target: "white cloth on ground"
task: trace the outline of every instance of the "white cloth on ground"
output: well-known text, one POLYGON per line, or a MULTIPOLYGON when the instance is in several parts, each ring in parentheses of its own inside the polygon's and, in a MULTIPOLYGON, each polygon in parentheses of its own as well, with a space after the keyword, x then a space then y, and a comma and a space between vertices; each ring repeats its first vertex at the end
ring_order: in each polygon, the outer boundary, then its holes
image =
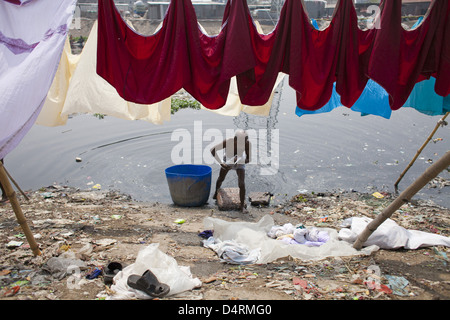
POLYGON ((310 246, 320 246, 328 241, 329 237, 328 232, 319 229, 314 227, 300 228, 296 227, 290 223, 288 223, 281 226, 273 226, 268 233, 268 237, 282 241, 287 244, 300 244, 310 246))
POLYGON ((269 237, 268 233, 274 225, 273 219, 270 215, 266 215, 256 223, 246 222, 230 222, 215 218, 208 217, 204 219, 204 226, 206 230, 214 230, 214 239, 222 241, 234 241, 240 244, 245 245, 248 250, 260 250, 260 255, 255 263, 260 264, 268 263, 277 259, 290 256, 294 258, 305 260, 318 260, 328 257, 339 256, 367 255, 380 248, 376 246, 370 246, 359 250, 355 250, 349 242, 338 239, 338 234, 336 230, 329 228, 320 228, 329 234, 329 240, 321 246, 289 245, 269 237))
POLYGON ((228 263, 235 264, 254 264, 259 259, 260 255, 260 249, 255 249, 251 250, 245 245, 232 240, 222 241, 213 237, 211 237, 206 240, 202 241, 204 246, 211 249, 216 252, 221 260, 228 263))
MULTIPOLYGON (((417 230, 410 230, 400 226, 394 221, 390 219, 387 219, 373 232, 364 244, 366 246, 376 245, 383 249, 396 249, 400 248, 411 249, 416 249, 421 247, 434 246, 450 246, 450 237, 425 232, 417 230)), ((351 217, 343 221, 343 228, 339 232, 339 237, 344 240, 352 243, 356 240, 358 236, 372 220, 372 219, 365 217, 351 217)))

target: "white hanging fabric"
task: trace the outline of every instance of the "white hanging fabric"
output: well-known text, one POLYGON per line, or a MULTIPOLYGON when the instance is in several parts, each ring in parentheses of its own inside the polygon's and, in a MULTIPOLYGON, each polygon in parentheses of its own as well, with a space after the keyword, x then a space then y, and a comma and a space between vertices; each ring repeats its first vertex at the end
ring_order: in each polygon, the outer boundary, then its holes
POLYGON ((29 1, 0 1, 0 140, 0 160, 17 146, 35 122, 45 101, 60 61, 61 55, 75 8, 76 0, 62 0, 58 1, 48 0, 33 0, 29 1))

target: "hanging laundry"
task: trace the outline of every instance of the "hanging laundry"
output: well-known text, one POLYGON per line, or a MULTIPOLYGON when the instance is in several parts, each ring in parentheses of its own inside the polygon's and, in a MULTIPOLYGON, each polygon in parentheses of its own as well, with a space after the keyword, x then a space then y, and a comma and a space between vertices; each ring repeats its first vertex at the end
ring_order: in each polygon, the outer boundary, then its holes
MULTIPOLYGON (((389 105, 389 98, 387 92, 379 85, 375 82, 369 79, 364 90, 355 103, 350 109, 356 112, 360 112, 362 116, 367 115, 376 115, 388 119, 390 118, 392 111, 389 105)), ((345 107, 341 101, 341 97, 336 90, 336 83, 334 83, 332 95, 329 101, 320 109, 312 111, 308 110, 304 110, 297 106, 295 114, 299 117, 306 114, 316 114, 330 112, 336 108, 341 107, 345 107)), ((311 22, 315 29, 319 29, 316 19, 311 19, 311 22)))
POLYGON ((61 114, 66 98, 68 87, 72 76, 78 63, 80 56, 72 54, 69 40, 67 36, 58 68, 47 96, 46 100, 36 121, 36 124, 50 127, 55 126, 65 125, 68 119, 68 115, 63 115, 61 114))
POLYGON ((269 98, 268 102, 263 105, 259 106, 250 106, 242 104, 241 100, 240 100, 236 77, 232 77, 230 84, 230 90, 227 99, 226 104, 222 107, 218 109, 208 109, 202 105, 201 108, 217 114, 236 117, 242 112, 249 114, 261 116, 269 116, 270 111, 272 104, 276 87, 282 82, 285 76, 282 72, 278 76, 274 87, 269 98))
POLYGON ((269 51, 263 48, 273 42, 271 52, 260 56, 259 67, 263 72, 255 70, 255 84, 251 84, 251 77, 247 75, 247 85, 243 74, 239 75, 240 83, 241 99, 243 103, 251 104, 261 97, 267 97, 267 91, 273 84, 273 79, 277 72, 282 72, 289 75, 289 84, 297 92, 297 106, 305 110, 315 110, 319 109, 328 102, 331 96, 334 82, 337 82, 337 90, 341 94, 345 105, 349 107, 355 102, 363 90, 367 81, 364 71, 367 58, 366 53, 370 48, 370 40, 374 35, 376 30, 358 31, 356 13, 352 1, 339 1, 336 6, 330 26, 323 30, 316 30, 312 25, 303 6, 302 1, 287 0, 282 9, 276 29, 270 34, 270 38, 260 38, 255 51, 259 53, 269 51), (250 87, 244 91, 244 87, 250 87))
POLYGON ((76 0, 62 0, 57 2, 50 0, 42 0, 40 1, 0 1, 0 120, 0 159, 4 157, 17 146, 35 122, 44 103, 60 60, 66 37, 75 9, 76 0))
MULTIPOLYGON (((444 114, 450 110, 450 96, 444 97, 438 95, 434 90, 436 81, 433 77, 428 80, 424 80, 416 84, 409 97, 403 107, 411 107, 422 113, 429 115, 440 115, 444 114)), ((376 115, 388 119, 390 118, 392 111, 389 102, 389 96, 385 89, 374 81, 369 79, 363 92, 357 101, 351 108, 352 111, 360 112, 362 116, 367 115, 376 115)), ((315 111, 303 110, 298 107, 296 109, 296 115, 301 116, 307 114, 316 114, 330 112, 336 108, 344 106, 341 101, 340 95, 336 92, 336 85, 334 84, 332 95, 329 102, 320 109, 315 111)), ((421 16, 416 23, 410 28, 413 30, 418 27, 423 20, 421 16)), ((312 23, 315 28, 319 29, 317 22, 312 18, 312 23)))
POLYGON ((97 21, 92 27, 91 31, 81 54, 80 59, 74 72, 69 84, 66 98, 61 112, 61 116, 65 116, 82 113, 93 114, 97 113, 115 117, 127 120, 142 120, 157 124, 161 124, 171 119, 171 98, 152 104, 146 105, 129 102, 123 99, 111 85, 96 73, 97 55, 97 21))
POLYGON ((296 91, 298 107, 304 110, 318 110, 330 100, 334 88, 340 96, 342 105, 350 108, 356 103, 365 89, 369 78, 381 85, 389 94, 391 110, 396 110, 404 104, 415 84, 432 76, 436 78, 436 92, 441 95, 450 90, 446 66, 450 48, 444 39, 449 35, 449 10, 448 1, 433 1, 426 18, 415 30, 405 31, 401 24, 401 0, 383 1, 380 19, 381 29, 360 30, 353 0, 341 0, 337 2, 331 23, 324 31, 315 29, 308 17, 302 1, 286 0, 281 11, 280 18, 273 32, 264 35, 258 31, 245 1, 227 1, 221 32, 215 36, 208 36, 199 31, 197 20, 191 1, 171 0, 161 28, 157 34, 146 37, 135 33, 122 20, 112 0, 99 0, 99 43, 97 72, 117 89, 120 95, 126 100, 141 103, 152 103, 160 101, 183 88, 208 109, 219 109, 225 105, 231 79, 235 76, 241 104, 249 106, 262 106, 268 102, 280 72, 289 75, 289 85, 296 91))
MULTIPOLYGON (((389 97, 386 91, 382 87, 372 80, 369 80, 363 92, 357 101, 351 108, 351 111, 360 112, 362 116, 369 115, 376 115, 388 119, 390 119, 392 112, 389 105, 389 97)), ((340 107, 344 107, 341 101, 340 95, 336 91, 335 84, 334 86, 332 95, 328 103, 320 109, 315 111, 303 110, 298 107, 296 109, 296 115, 299 117, 306 114, 316 114, 330 112, 336 108, 340 107)))
MULTIPOLYGON (((415 86, 403 107, 409 107, 413 108, 422 113, 433 116, 436 115, 442 115, 450 111, 450 95, 444 97, 437 94, 434 89, 436 86, 436 79, 432 77, 428 80, 425 80, 416 84, 415 86)), ((420 17, 416 23, 411 27, 411 31, 415 29, 423 22, 423 17, 420 17)))
MULTIPOLYGON (((46 126, 52 126, 65 125, 70 114, 102 114, 128 120, 142 120, 157 124, 162 124, 171 119, 171 97, 149 106, 125 101, 110 84, 96 73, 97 36, 98 30, 96 21, 92 27, 87 41, 80 55, 72 54, 69 42, 67 38, 59 66, 46 100, 35 124, 46 126)), ((230 90, 228 94, 226 105, 220 109, 214 110, 208 109, 202 106, 203 109, 222 115, 237 116, 242 112, 265 116, 269 114, 274 94, 273 91, 268 103, 262 106, 254 107, 245 106, 240 101, 235 77, 232 78, 230 90)), ((277 85, 285 76, 280 74, 277 85)), ((129 26, 133 28, 132 22, 126 21, 129 26)), ((207 34, 203 27, 199 25, 202 31, 207 34)))
POLYGON ((216 109, 224 105, 228 94, 231 77, 252 67, 251 56, 245 56, 245 47, 249 42, 245 35, 243 24, 238 11, 230 11, 230 21, 224 24, 219 36, 209 37, 199 32, 196 16, 191 1, 172 0, 169 6, 161 28, 156 34, 145 37, 136 33, 123 21, 112 0, 99 1, 98 28, 97 73, 113 85, 121 96, 128 101, 145 104, 156 103, 169 97, 183 88, 204 106, 211 109, 216 109), (237 27, 241 31, 226 34, 230 25, 237 27))
POLYGON ((450 79, 448 75, 448 59, 450 55, 448 41, 450 35, 449 28, 449 1, 432 1, 429 9, 422 23, 413 30, 405 30, 401 24, 401 14, 402 0, 382 1, 381 26, 374 39, 367 75, 379 84, 389 93, 391 109, 396 110, 404 105, 416 83, 433 76, 437 78, 437 93, 443 96, 450 94, 450 79))
MULTIPOLYGON (((250 106, 242 104, 240 99, 236 76, 231 78, 230 87, 226 103, 224 106, 218 109, 209 109, 201 105, 202 109, 208 110, 217 114, 229 116, 238 116, 242 112, 255 115, 264 116, 269 116, 270 111, 272 104, 274 96, 275 90, 285 77, 285 74, 279 73, 268 100, 265 104, 258 106, 250 106)), ((264 33, 258 21, 254 21, 255 27, 259 34, 264 33)), ((199 23, 200 30, 205 34, 207 34, 206 30, 199 23)))
POLYGON ((432 116, 438 115, 442 115, 450 111, 450 96, 443 97, 437 94, 434 89, 436 84, 436 79, 430 78, 429 80, 425 80, 416 84, 412 92, 403 106, 404 107, 411 107, 424 114, 432 116))

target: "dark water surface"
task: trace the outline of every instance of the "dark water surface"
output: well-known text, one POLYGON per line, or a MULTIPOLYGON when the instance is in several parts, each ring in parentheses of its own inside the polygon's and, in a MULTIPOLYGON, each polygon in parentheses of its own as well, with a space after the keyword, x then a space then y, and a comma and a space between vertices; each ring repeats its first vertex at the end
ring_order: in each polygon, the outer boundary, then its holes
MULTIPOLYGON (((272 154, 266 153, 273 163, 279 163, 279 168, 273 168, 274 175, 261 175, 261 162, 247 166, 247 184, 249 191, 269 191, 275 194, 274 201, 294 195, 300 191, 317 192, 352 190, 361 192, 394 191, 394 183, 432 131, 441 116, 427 116, 407 107, 394 112, 389 120, 375 116, 364 116, 343 107, 326 114, 295 116, 295 92, 284 81, 275 97, 270 117, 253 116, 242 114, 238 117, 220 116, 204 110, 182 110, 173 115, 171 121, 160 126, 142 121, 127 121, 108 116, 101 120, 91 115, 80 115, 72 117, 65 126, 51 128, 35 125, 17 148, 5 158, 6 168, 24 190, 37 189, 57 183, 87 189, 100 183, 102 190, 117 190, 130 195, 138 201, 172 203, 164 172, 165 168, 174 164, 171 156, 173 149, 180 146, 180 141, 171 139, 173 131, 183 129, 191 135, 191 164, 208 146, 210 141, 194 141, 200 120, 202 134, 216 128, 225 136, 227 129, 254 128, 259 134, 264 127, 272 138, 278 130, 280 139, 268 140, 272 154), (80 157, 83 162, 76 162, 75 157, 80 157), (277 149, 280 157, 275 158, 277 149)), ((450 125, 438 130, 434 137, 443 139, 436 142, 431 141, 399 184, 401 192, 430 166, 430 162, 438 160, 450 147, 450 125)), ((450 187, 440 189, 424 187, 414 199, 430 199, 450 209, 450 187)), ((231 171, 223 187, 237 187, 237 176, 231 171)), ((212 163, 214 185, 220 166, 212 163)), ((450 174, 445 170, 440 176, 449 180, 450 174)), ((200 157, 203 163, 208 159, 200 157)))

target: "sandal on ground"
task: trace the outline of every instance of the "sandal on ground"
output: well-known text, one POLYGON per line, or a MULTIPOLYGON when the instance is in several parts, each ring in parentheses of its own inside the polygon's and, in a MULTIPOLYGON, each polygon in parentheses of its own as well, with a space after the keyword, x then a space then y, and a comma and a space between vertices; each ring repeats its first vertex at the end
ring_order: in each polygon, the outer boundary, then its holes
POLYGON ((118 262, 112 262, 107 265, 107 266, 103 271, 104 283, 108 285, 113 283, 113 279, 115 275, 119 273, 122 269, 123 268, 121 264, 118 262))
POLYGON ((150 270, 146 270, 142 276, 136 275, 130 275, 127 280, 127 284, 132 288, 139 290, 153 297, 162 297, 168 294, 170 290, 169 286, 163 283, 160 283, 154 274, 150 270))

